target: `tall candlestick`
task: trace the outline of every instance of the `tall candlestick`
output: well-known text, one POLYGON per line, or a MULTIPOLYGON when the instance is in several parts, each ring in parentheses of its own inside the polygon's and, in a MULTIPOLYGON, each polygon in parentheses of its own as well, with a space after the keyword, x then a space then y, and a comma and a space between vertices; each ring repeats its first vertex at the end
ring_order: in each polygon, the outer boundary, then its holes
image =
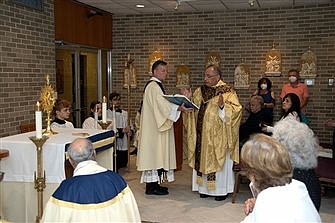
POLYGON ((113 121, 112 119, 113 123, 113 128, 115 135, 117 131, 116 120, 115 105, 113 105, 112 108, 113 108, 112 115, 113 121))
POLYGON ((35 108, 35 122, 36 134, 36 138, 38 139, 42 138, 42 112, 40 107, 40 103, 37 101, 35 108))
POLYGON ((95 129, 99 128, 98 127, 98 109, 96 104, 94 114, 94 122, 95 120, 94 125, 95 129))
POLYGON ((105 123, 107 122, 107 107, 106 98, 107 97, 103 96, 102 109, 102 122, 105 123))

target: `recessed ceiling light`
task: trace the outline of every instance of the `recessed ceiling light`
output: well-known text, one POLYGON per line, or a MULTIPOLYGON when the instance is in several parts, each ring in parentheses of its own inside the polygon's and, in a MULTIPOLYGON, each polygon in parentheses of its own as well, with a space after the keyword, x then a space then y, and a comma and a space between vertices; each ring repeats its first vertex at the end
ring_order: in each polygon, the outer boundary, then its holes
POLYGON ((139 8, 144 8, 146 6, 139 4, 137 4, 136 7, 139 8))

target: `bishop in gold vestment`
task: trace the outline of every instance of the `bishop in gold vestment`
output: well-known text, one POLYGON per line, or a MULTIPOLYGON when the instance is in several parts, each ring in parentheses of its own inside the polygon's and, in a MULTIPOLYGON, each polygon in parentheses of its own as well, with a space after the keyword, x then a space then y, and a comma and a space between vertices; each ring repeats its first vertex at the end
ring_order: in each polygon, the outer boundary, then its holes
MULTIPOLYGON (((192 191, 199 191, 201 197, 215 196, 217 201, 225 199, 227 194, 233 192, 234 178, 232 169, 233 161, 239 163, 239 128, 242 115, 242 107, 240 104, 235 90, 221 80, 221 71, 215 66, 211 65, 206 69, 205 76, 205 84, 196 89, 192 97, 192 101, 199 106, 199 110, 192 113, 183 113, 184 123, 187 132, 188 156, 189 165, 194 169, 193 176, 192 191)), ((182 93, 191 98, 190 91, 182 93)))

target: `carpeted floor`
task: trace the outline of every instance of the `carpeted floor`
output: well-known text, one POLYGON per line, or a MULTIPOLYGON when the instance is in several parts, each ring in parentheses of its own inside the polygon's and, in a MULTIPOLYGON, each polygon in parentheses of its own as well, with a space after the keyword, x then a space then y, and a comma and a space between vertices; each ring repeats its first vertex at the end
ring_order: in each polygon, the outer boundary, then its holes
MULTIPOLYGON (((138 204, 141 216, 143 222, 191 222, 195 223, 200 222, 239 222, 244 218, 243 205, 245 199, 251 197, 247 182, 241 184, 240 191, 237 197, 236 203, 232 204, 230 195, 225 201, 215 201, 213 197, 207 198, 200 198, 198 192, 191 192, 191 178, 192 170, 187 165, 183 164, 183 170, 175 172, 175 181, 172 183, 164 185, 169 187, 169 195, 164 196, 144 195, 145 185, 139 183, 140 177, 140 172, 136 171, 135 162, 137 156, 131 156, 131 164, 129 169, 121 169, 120 173, 126 180, 130 186, 134 194, 138 204)), ((320 213, 323 223, 335 223, 335 192, 333 188, 322 200, 320 213)))

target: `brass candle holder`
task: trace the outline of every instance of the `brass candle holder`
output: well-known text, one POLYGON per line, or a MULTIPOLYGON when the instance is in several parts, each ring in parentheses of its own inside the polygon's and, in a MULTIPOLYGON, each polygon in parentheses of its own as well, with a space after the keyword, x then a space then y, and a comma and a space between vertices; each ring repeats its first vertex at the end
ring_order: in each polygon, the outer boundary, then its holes
POLYGON ((109 127, 112 122, 110 121, 103 122, 100 120, 99 119, 98 123, 101 127, 104 131, 105 130, 109 127))
POLYGON ((37 195, 38 211, 36 218, 36 222, 40 222, 41 219, 43 214, 43 191, 46 186, 46 181, 45 170, 44 172, 43 169, 43 158, 42 147, 43 145, 49 137, 45 136, 42 136, 42 138, 37 138, 34 136, 28 138, 35 144, 37 153, 37 178, 36 175, 36 170, 34 173, 34 187, 37 191, 37 195), (43 175, 42 176, 42 171, 43 171, 43 175))
POLYGON ((43 135, 51 136, 52 135, 57 134, 57 132, 56 132, 51 129, 51 113, 53 110, 54 105, 56 101, 54 88, 51 85, 49 81, 49 77, 47 74, 46 79, 46 84, 41 90, 41 103, 43 111, 47 114, 47 120, 46 118, 47 125, 46 129, 43 133, 43 135))
POLYGON ((116 119, 115 106, 116 105, 112 104, 112 117, 114 136, 115 137, 113 145, 113 153, 114 159, 113 166, 114 172, 118 172, 117 165, 117 143, 118 133, 116 125, 116 119))

